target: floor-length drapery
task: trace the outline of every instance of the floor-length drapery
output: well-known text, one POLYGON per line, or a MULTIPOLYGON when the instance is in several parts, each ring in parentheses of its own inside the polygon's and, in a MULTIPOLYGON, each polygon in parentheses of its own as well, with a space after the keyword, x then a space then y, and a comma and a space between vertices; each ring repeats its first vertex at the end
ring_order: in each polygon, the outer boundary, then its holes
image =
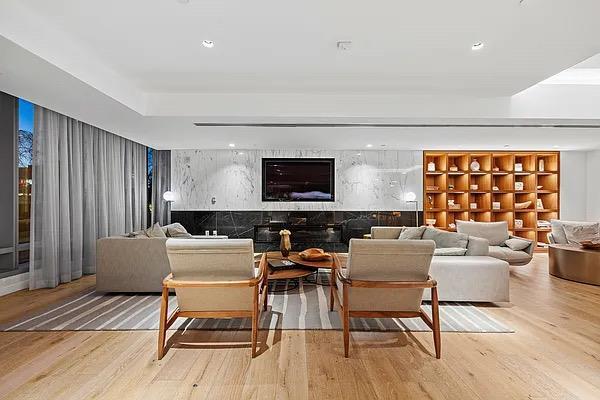
POLYGON ((146 147, 121 137, 36 105, 35 113, 33 167, 30 277, 30 288, 52 287, 95 272, 95 251, 97 238, 145 228, 146 190, 146 147))
POLYGON ((161 226, 170 223, 170 203, 164 200, 163 195, 166 191, 170 191, 171 183, 171 154, 170 150, 153 150, 153 164, 152 187, 152 203, 153 207, 152 218, 153 223, 158 222, 161 226))

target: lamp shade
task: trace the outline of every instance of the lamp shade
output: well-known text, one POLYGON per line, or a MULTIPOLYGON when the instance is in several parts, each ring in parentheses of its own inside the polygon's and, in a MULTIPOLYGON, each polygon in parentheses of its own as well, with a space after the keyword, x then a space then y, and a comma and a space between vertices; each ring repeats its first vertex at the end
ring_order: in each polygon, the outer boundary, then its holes
POLYGON ((407 202, 414 202, 416 199, 416 194, 413 192, 406 192, 404 196, 404 200, 407 202))
POLYGON ((166 191, 163 195, 163 199, 168 202, 174 202, 176 199, 176 193, 171 191, 166 191))

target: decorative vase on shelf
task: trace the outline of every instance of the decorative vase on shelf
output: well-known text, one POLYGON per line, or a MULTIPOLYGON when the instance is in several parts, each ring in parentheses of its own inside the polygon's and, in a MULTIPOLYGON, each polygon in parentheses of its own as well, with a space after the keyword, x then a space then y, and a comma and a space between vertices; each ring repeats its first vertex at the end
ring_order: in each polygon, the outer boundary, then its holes
POLYGON ((280 250, 283 257, 286 258, 288 257, 291 250, 291 244, 290 237, 291 233, 289 230, 285 229, 279 232, 280 236, 281 236, 280 245, 280 250))
POLYGON ((436 166, 434 162, 429 162, 427 165, 427 171, 430 172, 435 172, 436 170, 436 166))
POLYGON ((480 169, 480 165, 477 159, 473 159, 473 160, 470 165, 471 170, 474 171, 479 171, 480 169))
POLYGON ((539 162, 539 170, 540 172, 544 172, 545 168, 545 163, 544 159, 540 159, 539 162))

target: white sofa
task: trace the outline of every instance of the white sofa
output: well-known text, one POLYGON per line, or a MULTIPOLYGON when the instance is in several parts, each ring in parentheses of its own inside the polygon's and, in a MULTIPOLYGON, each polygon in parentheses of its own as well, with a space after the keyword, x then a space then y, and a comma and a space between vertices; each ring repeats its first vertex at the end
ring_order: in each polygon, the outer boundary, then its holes
POLYGON ((549 243, 554 244, 577 244, 581 238, 577 237, 579 235, 591 235, 583 238, 588 239, 600 239, 600 223, 596 222, 572 221, 551 219, 551 232, 547 234, 549 243))
MULTIPOLYGON (((434 255, 431 265, 430 275, 438 282, 438 293, 440 301, 498 302, 506 302, 510 301, 509 290, 509 266, 508 262, 489 256, 489 245, 486 239, 475 237, 468 237, 467 250, 465 255, 459 256, 434 255)), ((371 227, 371 239, 398 239, 403 230, 408 228, 400 227, 371 227)), ((424 293, 424 299, 429 300, 429 293, 424 293)))

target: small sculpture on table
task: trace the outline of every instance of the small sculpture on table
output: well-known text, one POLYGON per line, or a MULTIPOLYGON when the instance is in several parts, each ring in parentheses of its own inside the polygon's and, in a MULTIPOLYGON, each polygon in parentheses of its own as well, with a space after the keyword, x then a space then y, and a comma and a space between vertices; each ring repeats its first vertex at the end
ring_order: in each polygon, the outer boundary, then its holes
POLYGON ((280 244, 280 250, 283 257, 286 258, 288 257, 291 250, 291 244, 290 237, 291 233, 288 229, 284 229, 279 232, 279 233, 281 237, 280 244))

